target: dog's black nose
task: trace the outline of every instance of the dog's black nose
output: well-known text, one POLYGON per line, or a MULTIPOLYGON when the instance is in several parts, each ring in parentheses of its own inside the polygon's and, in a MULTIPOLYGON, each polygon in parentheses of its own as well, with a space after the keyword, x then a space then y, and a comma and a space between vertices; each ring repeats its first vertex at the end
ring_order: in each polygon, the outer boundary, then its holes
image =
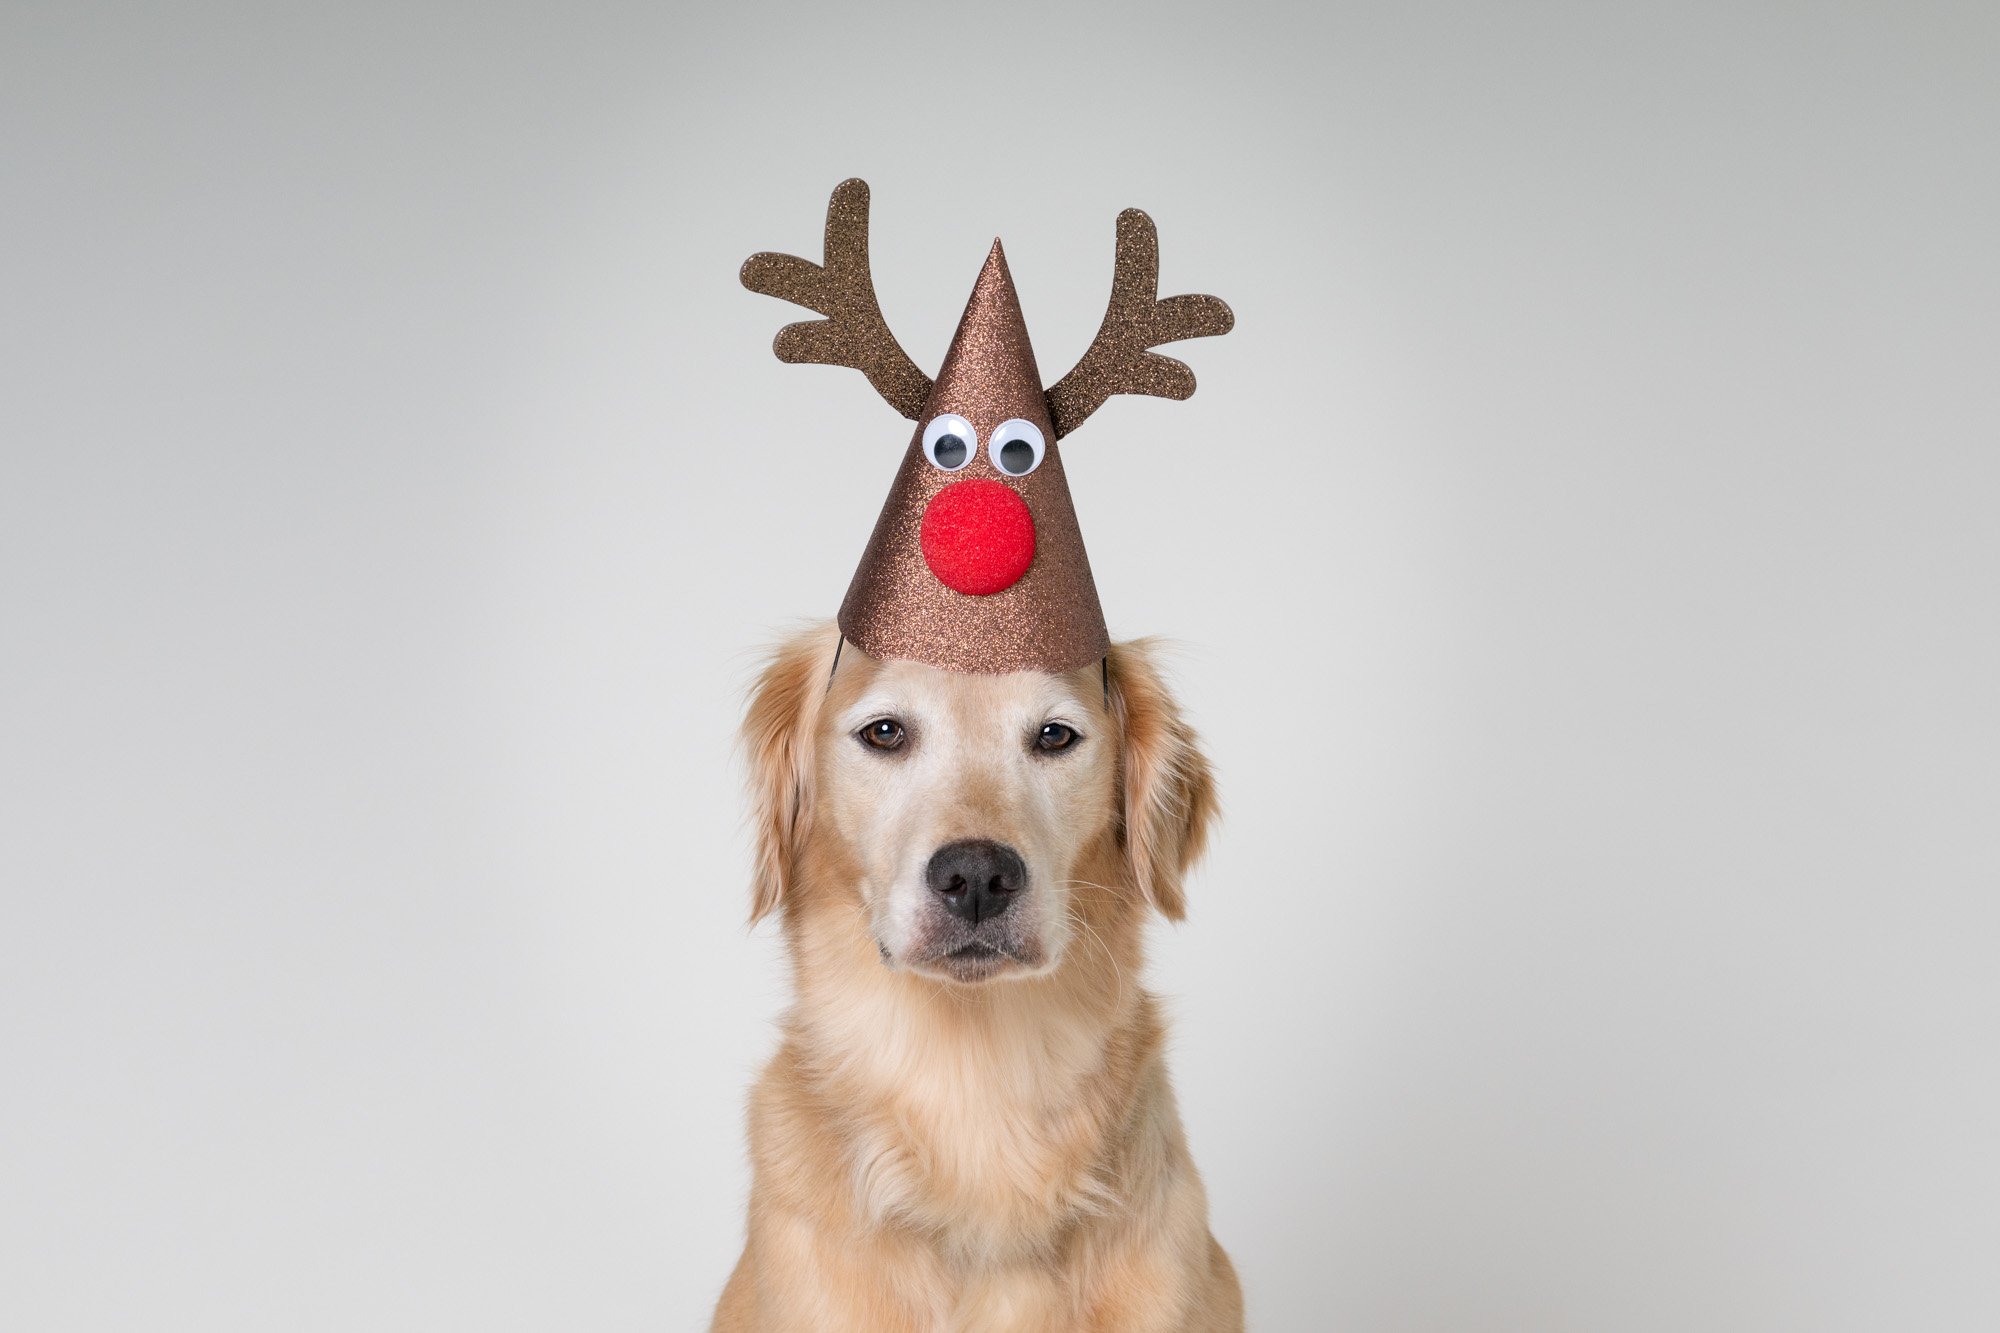
POLYGON ((953 914, 975 925, 1005 912, 1028 879, 1024 863, 1012 848, 992 840, 976 839, 952 842, 938 849, 926 864, 925 881, 953 914))

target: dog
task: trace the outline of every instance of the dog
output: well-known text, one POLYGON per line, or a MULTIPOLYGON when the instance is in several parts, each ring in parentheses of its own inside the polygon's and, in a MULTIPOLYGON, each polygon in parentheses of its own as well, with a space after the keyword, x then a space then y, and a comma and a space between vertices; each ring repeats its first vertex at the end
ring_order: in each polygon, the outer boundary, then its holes
POLYGON ((752 920, 780 916, 796 989, 779 1049, 753 1088, 748 1119, 753 1172, 746 1245, 717 1306, 711 1333, 1141 1333, 1231 1333, 1244 1327, 1239 1279, 1209 1229, 1205 1191, 1189 1154, 1162 1056, 1163 1026, 1157 1001, 1138 985, 1147 916, 1184 917, 1186 872, 1202 851, 1218 807, 1211 769, 1144 640, 1114 645, 1105 661, 1074 672, 983 675, 865 657, 826 624, 800 632, 778 647, 755 686, 742 731, 751 780, 756 855, 752 920))

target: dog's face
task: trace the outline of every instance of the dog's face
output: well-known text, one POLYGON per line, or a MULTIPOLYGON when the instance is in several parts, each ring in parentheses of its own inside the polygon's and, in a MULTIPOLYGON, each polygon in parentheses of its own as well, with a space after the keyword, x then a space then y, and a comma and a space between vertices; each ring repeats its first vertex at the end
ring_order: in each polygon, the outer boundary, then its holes
POLYGON ((1215 803, 1208 768, 1142 647, 1114 648, 1107 683, 1097 666, 1064 675, 1024 672, 990 676, 942 671, 911 662, 876 662, 848 647, 832 675, 832 633, 808 633, 782 648, 758 685, 746 725, 758 812, 758 915, 789 901, 809 876, 813 893, 847 898, 860 916, 884 965, 959 984, 1036 976, 1057 970, 1079 929, 1088 929, 1086 899, 1148 901, 1173 918, 1182 914, 1180 876, 1199 851, 1215 803))
POLYGON ((903 662, 855 664, 859 689, 840 699, 823 729, 818 818, 849 847, 861 869, 860 896, 885 962, 962 983, 1053 970, 1070 934, 1069 898, 1083 851, 1105 836, 1113 820, 1117 754, 1097 672, 1055 676, 1035 672, 979 677, 903 662))

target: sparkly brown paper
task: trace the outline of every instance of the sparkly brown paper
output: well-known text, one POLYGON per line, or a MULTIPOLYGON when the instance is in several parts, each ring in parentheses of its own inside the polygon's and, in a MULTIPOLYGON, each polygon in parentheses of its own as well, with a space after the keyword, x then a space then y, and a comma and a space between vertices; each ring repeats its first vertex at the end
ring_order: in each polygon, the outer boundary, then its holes
POLYGON ((1197 387, 1193 373, 1182 361, 1147 350, 1164 343, 1228 333, 1233 326, 1233 314, 1222 300, 1209 295, 1184 295, 1158 299, 1158 246, 1155 226, 1143 210, 1125 209, 1117 219, 1113 293, 1106 314, 1091 347, 1075 367, 1047 391, 1049 409, 1059 438, 1067 435, 1114 393, 1138 394, 1185 400, 1197 387))
MULTIPOLYGON (((873 657, 919 661, 947 670, 994 673, 1033 669, 1060 673, 1097 661, 1108 651, 1108 637, 1056 443, 1114 393, 1136 393, 1183 399, 1194 391, 1193 374, 1183 363, 1148 350, 1168 341, 1228 332, 1232 321, 1227 305, 1210 296, 1157 297, 1157 239, 1149 218, 1129 209, 1118 218, 1113 296, 1096 340, 1076 367, 1045 393, 1001 246, 994 242, 935 383, 922 375, 891 335, 873 292, 867 253, 868 194, 865 184, 853 179, 836 188, 827 217, 824 264, 769 252, 754 256, 742 267, 745 286, 813 309, 827 318, 785 327, 775 345, 783 361, 846 365, 862 371, 892 407, 919 422, 838 616, 844 636, 873 657), (1032 522, 1032 561, 999 591, 967 593, 946 585, 926 558, 922 536, 927 509, 938 495, 966 481, 1006 486, 1019 495, 1032 522), (1002 472, 991 457, 996 430, 1009 420, 1025 421, 1042 433, 1043 460, 1024 476, 1002 472), (976 448, 964 465, 948 471, 929 460, 923 443, 926 426, 944 413, 964 417, 976 448)), ((953 496, 973 496, 978 488, 966 485, 953 496)))
POLYGON ((839 614, 841 632, 871 657, 914 659, 951 671, 996 672, 1035 669, 1058 673, 1096 661, 1108 648, 1108 636, 1054 437, 1040 378, 1001 246, 996 240, 972 294, 953 342, 920 416, 924 424, 946 412, 966 417, 982 443, 1007 419, 1025 419, 1041 429, 1049 443, 1042 464, 1023 478, 1008 477, 995 466, 986 447, 962 468, 948 473, 931 464, 922 450, 922 425, 915 433, 839 614), (1015 489, 1026 502, 1036 530, 1034 561, 1018 582, 998 593, 975 597, 952 591, 931 572, 919 547, 918 528, 928 503, 948 486, 978 478, 995 479, 1015 489))
POLYGON ((774 339, 774 352, 784 362, 840 365, 860 370, 888 403, 904 416, 915 419, 932 384, 903 350, 886 324, 874 291, 868 253, 869 190, 865 182, 851 178, 836 187, 829 204, 824 236, 824 264, 817 265, 795 256, 761 251, 745 261, 739 274, 744 287, 814 310, 828 318, 787 325, 774 339))

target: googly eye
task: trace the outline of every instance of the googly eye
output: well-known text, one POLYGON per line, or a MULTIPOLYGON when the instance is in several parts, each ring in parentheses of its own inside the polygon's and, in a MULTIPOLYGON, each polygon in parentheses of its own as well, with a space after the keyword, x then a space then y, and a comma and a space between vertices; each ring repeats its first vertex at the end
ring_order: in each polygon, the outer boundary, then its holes
POLYGON ((1042 462, 1045 452, 1044 439, 1039 429, 1031 423, 1020 419, 1010 419, 999 426, 990 438, 989 453, 993 463, 1001 472, 1014 477, 1024 476, 1035 470, 1042 462))
POLYGON ((965 466, 976 453, 976 434, 968 421, 960 415, 946 414, 936 418, 926 427, 923 438, 925 456, 934 466, 947 471, 955 471, 965 466))

